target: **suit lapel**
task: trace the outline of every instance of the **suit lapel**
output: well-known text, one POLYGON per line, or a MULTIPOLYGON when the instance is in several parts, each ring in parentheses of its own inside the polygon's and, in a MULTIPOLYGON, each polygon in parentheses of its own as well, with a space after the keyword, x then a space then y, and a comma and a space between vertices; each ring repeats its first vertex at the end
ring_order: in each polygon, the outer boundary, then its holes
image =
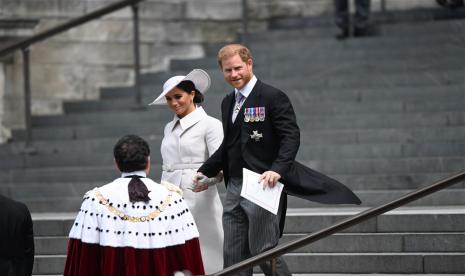
POLYGON ((229 126, 232 122, 231 123, 232 111, 235 97, 234 96, 234 89, 232 92, 227 95, 224 101, 225 106, 223 106, 224 113, 223 111, 222 115, 222 119, 224 131, 225 135, 227 132, 227 130, 229 126))

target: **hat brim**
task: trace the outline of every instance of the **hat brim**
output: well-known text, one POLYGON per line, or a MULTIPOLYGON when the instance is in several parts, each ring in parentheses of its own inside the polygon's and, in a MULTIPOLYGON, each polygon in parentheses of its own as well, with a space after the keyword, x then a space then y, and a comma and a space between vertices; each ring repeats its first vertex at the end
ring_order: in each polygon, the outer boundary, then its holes
POLYGON ((205 94, 209 88, 211 84, 211 80, 207 72, 201 69, 193 69, 190 73, 185 76, 175 76, 169 79, 165 82, 163 86, 163 90, 157 98, 152 102, 148 105, 161 105, 166 104, 166 100, 165 95, 177 86, 180 82, 185 81, 191 81, 194 83, 195 87, 200 93, 205 94))

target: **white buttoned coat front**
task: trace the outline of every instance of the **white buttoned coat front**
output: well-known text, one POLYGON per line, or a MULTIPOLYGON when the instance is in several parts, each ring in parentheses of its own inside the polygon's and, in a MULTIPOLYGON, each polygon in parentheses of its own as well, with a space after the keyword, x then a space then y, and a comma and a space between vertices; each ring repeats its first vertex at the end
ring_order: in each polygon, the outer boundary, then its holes
POLYGON ((198 107, 180 120, 176 115, 173 120, 166 125, 164 131, 164 137, 161 144, 161 153, 163 160, 163 165, 162 180, 170 182, 180 187, 189 208, 193 215, 199 230, 201 251, 206 273, 209 274, 219 271, 223 268, 223 250, 222 205, 218 193, 217 186, 213 185, 203 192, 195 193, 190 190, 192 183, 192 178, 195 174, 197 170, 216 150, 222 142, 223 138, 223 131, 221 122, 219 120, 207 115, 202 107, 198 107))

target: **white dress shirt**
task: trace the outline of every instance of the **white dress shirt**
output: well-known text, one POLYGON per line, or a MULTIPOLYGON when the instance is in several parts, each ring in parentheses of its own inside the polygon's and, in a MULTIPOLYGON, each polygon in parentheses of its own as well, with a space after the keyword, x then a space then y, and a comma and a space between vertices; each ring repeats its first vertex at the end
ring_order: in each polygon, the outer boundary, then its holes
POLYGON ((253 89, 257 81, 257 79, 254 75, 248 83, 241 89, 240 90, 235 88, 235 100, 236 98, 237 100, 239 92, 244 98, 239 102, 235 102, 234 109, 232 115, 232 122, 234 123, 238 113, 246 99, 249 96, 253 89))

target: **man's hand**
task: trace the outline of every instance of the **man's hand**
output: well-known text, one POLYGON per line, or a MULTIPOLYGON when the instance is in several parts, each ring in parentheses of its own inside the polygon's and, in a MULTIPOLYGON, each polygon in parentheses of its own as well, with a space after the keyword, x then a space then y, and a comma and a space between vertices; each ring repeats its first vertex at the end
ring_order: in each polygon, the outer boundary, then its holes
POLYGON ((207 189, 209 185, 206 183, 204 182, 209 178, 200 172, 197 172, 193 177, 192 179, 193 183, 191 187, 191 190, 195 192, 199 192, 203 191, 207 189))
POLYGON ((263 187, 265 188, 268 186, 269 188, 273 188, 277 183, 281 177, 280 174, 277 173, 273 171, 267 171, 263 173, 262 174, 259 179, 259 183, 263 183, 263 187))

